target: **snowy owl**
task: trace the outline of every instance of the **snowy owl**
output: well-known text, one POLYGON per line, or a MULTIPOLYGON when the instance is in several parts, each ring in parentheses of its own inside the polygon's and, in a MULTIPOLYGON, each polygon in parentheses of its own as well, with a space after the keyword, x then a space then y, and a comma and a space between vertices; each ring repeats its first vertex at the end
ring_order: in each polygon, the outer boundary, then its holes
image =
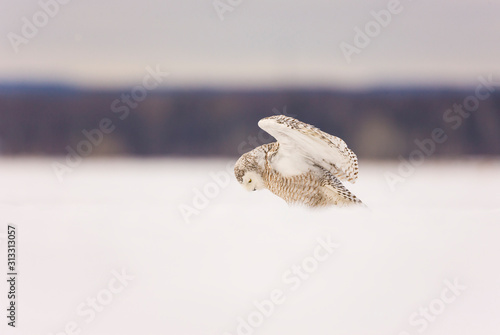
POLYGON ((358 165, 357 156, 350 150, 342 139, 328 134, 313 126, 284 115, 277 115, 262 119, 258 122, 258 126, 276 138, 278 142, 262 145, 247 153, 243 154, 235 164, 234 172, 237 180, 246 190, 253 191, 261 189, 267 189, 290 204, 302 204, 312 207, 335 205, 343 206, 363 203, 342 185, 341 180, 346 180, 354 184, 358 176, 358 165))

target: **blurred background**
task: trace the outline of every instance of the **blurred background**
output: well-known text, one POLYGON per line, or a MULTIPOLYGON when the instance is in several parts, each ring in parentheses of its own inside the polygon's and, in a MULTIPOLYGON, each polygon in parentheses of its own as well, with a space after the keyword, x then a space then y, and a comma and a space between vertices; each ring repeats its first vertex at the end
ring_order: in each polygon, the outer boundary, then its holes
POLYGON ((399 155, 408 156, 415 147, 414 141, 429 138, 434 128, 442 128, 448 136, 447 142, 437 146, 434 158, 468 155, 496 156, 500 153, 500 24, 497 18, 500 2, 491 0, 397 1, 238 1, 234 0, 148 1, 4 0, 0 12, 0 150, 0 155, 64 155, 86 138, 81 131, 96 129, 103 118, 109 118, 115 127, 92 149, 91 156, 114 155, 167 156, 237 156, 239 144, 258 132, 257 121, 262 117, 285 112, 342 138, 363 158, 394 159, 399 155), (481 93, 490 93, 486 99, 468 101, 473 112, 447 111, 464 102, 486 80, 492 86, 479 88, 481 93), (144 89, 143 81, 148 75, 152 79, 146 83, 152 88, 144 89), (159 80, 152 80, 155 71, 159 80))

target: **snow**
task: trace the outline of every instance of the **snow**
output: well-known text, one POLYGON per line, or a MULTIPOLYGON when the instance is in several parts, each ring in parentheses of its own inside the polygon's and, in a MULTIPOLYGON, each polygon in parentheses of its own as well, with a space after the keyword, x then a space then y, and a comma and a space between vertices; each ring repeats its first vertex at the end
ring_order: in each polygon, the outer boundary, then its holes
MULTIPOLYGON (((99 160, 87 159, 60 183, 52 169, 53 159, 0 159, 1 260, 6 263, 5 242, 7 223, 16 225, 18 233, 18 323, 15 330, 8 326, 4 315, 0 328, 2 334, 232 334, 456 334, 499 334, 500 328, 500 271, 498 260, 500 252, 500 162, 495 160, 427 161, 392 192, 386 180, 386 173, 399 171, 396 162, 360 162, 360 177, 355 185, 345 184, 369 206, 370 210, 341 209, 313 210, 297 207, 290 208, 280 199, 266 191, 246 192, 230 174, 232 160, 129 159, 99 160), (335 248, 324 249, 330 239, 335 248), (268 315, 259 311, 256 302, 268 315)), ((2 303, 6 307, 7 285, 4 279, 0 283, 2 303)))

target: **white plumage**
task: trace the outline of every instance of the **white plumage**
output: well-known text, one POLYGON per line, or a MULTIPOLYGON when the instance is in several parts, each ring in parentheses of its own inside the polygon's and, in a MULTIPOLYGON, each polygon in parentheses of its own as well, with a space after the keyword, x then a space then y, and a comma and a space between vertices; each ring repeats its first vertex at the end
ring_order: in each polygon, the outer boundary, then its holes
POLYGON ((277 142, 263 145, 243 155, 237 162, 235 166, 235 175, 238 181, 248 190, 268 189, 289 203, 298 203, 313 207, 332 205, 338 205, 361 204, 361 201, 342 185, 341 180, 346 180, 352 183, 356 181, 358 174, 358 163, 356 155, 350 150, 342 139, 326 133, 313 126, 283 115, 278 115, 261 119, 258 124, 264 130, 276 138, 277 142))

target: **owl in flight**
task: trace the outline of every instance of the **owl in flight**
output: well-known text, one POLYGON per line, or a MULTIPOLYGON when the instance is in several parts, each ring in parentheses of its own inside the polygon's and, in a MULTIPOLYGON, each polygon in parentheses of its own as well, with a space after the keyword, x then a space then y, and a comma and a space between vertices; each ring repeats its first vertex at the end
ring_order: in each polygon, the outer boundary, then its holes
POLYGON ((243 154, 235 164, 234 172, 239 183, 250 192, 266 188, 290 204, 302 204, 312 207, 318 207, 334 205, 340 206, 362 204, 360 200, 342 185, 341 181, 355 182, 358 176, 358 165, 357 156, 350 150, 342 139, 328 134, 313 126, 284 115, 278 115, 260 119, 258 126, 277 139, 277 142, 262 145, 247 153, 243 154))

